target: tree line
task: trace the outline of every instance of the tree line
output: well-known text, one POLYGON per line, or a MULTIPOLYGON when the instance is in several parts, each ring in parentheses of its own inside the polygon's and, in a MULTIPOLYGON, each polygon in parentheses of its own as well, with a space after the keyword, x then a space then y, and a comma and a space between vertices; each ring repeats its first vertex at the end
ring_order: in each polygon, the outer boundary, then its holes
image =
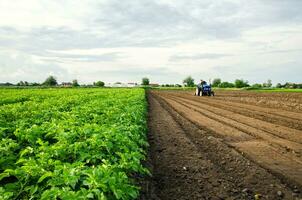
MULTIPOLYGON (((227 88, 238 88, 249 87, 248 81, 241 79, 236 79, 233 83, 231 82, 223 81, 219 78, 216 78, 210 83, 212 87, 227 88)), ((189 87, 193 87, 196 86, 196 85, 193 78, 190 75, 183 80, 183 84, 189 87)))
MULTIPOLYGON (((298 88, 302 88, 302 83, 292 83, 286 82, 285 84, 277 83, 274 87, 271 80, 269 78, 266 82, 262 83, 257 83, 250 85, 248 81, 246 80, 241 79, 237 79, 233 82, 223 81, 219 78, 216 78, 210 83, 212 87, 223 88, 242 88, 246 87, 258 89, 259 88, 273 88, 271 87, 280 88, 291 88, 295 89, 298 88)), ((195 87, 196 85, 193 78, 190 75, 183 80, 183 84, 189 87, 195 87)))
MULTIPOLYGON (((262 83, 257 83, 250 85, 248 81, 243 79, 237 79, 233 82, 223 81, 219 78, 215 78, 212 82, 208 83, 213 87, 222 88, 252 88, 256 89, 265 88, 273 88, 271 87, 280 88, 289 88, 298 89, 302 88, 302 83, 294 83, 286 82, 285 84, 277 83, 274 87, 271 80, 269 78, 266 82, 262 83)), ((72 80, 72 82, 64 82, 60 84, 59 85, 57 79, 53 76, 49 76, 43 83, 39 83, 33 82, 32 83, 25 81, 21 81, 16 84, 8 83, 0 83, 0 86, 44 86, 49 87, 58 86, 75 87, 79 87, 80 85, 76 79, 72 80)), ((166 87, 183 87, 181 86, 190 87, 195 87, 196 85, 194 80, 191 76, 187 76, 183 81, 183 85, 177 84, 165 84, 159 85, 157 86, 166 87)), ((102 81, 97 81, 89 85, 82 85, 80 86, 89 87, 104 87, 105 83, 102 81)), ((150 82, 149 78, 145 77, 142 80, 141 85, 144 86, 149 86, 150 82)))
MULTIPOLYGON (((43 83, 31 82, 24 81, 20 81, 16 84, 8 83, 1 83, 0 86, 44 86, 48 87, 61 86, 75 87, 79 87, 80 85, 77 80, 77 79, 72 80, 72 82, 62 82, 60 85, 57 80, 54 76, 50 76, 46 78, 46 79, 43 83)), ((104 87, 105 85, 106 84, 102 81, 96 81, 95 83, 94 81, 92 85, 84 85, 82 86, 87 86, 104 87)))

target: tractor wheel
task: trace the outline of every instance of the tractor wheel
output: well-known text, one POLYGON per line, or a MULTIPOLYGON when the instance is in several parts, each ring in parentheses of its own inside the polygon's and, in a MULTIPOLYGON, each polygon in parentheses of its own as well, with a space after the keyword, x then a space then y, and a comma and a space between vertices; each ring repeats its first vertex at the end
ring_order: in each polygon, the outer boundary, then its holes
POLYGON ((210 92, 212 93, 212 97, 213 96, 216 94, 214 92, 210 92))

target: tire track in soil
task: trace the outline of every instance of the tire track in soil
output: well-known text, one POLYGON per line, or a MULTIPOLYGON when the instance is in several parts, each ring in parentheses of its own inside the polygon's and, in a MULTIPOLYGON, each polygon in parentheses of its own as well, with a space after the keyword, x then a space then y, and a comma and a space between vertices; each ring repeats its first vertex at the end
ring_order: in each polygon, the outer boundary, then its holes
POLYGON ((163 200, 176 199, 254 199, 254 194, 261 194, 263 199, 294 199, 292 195, 296 196, 300 195, 295 193, 287 186, 282 184, 280 180, 264 169, 253 163, 223 142, 221 139, 214 137, 215 133, 199 127, 193 124, 178 113, 160 97, 150 92, 148 93, 149 111, 149 120, 148 124, 149 128, 150 158, 152 165, 153 180, 155 188, 154 190, 158 197, 163 200), (283 192, 280 196, 276 193, 279 191, 283 192))

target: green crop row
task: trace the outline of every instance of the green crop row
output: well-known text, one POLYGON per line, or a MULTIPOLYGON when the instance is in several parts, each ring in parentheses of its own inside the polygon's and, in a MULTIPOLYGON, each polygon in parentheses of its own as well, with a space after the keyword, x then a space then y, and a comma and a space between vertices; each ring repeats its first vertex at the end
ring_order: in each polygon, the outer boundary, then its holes
POLYGON ((30 90, 2 89, 0 93, 0 139, 0 199, 129 199, 135 199, 139 193, 139 188, 135 183, 134 177, 138 174, 149 174, 148 170, 142 166, 141 161, 145 159, 145 151, 147 146, 146 137, 146 103, 144 89, 58 89, 30 90))

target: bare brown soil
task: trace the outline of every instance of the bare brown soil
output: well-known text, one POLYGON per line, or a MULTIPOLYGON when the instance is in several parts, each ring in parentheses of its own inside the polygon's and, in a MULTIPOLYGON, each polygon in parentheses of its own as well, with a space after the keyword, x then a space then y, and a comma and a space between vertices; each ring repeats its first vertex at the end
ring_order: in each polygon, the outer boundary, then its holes
POLYGON ((281 92, 268 92, 246 91, 219 91, 219 95, 217 99, 225 100, 235 102, 239 102, 248 104, 274 108, 287 110, 294 111, 298 111, 302 112, 302 97, 301 93, 295 93, 287 92, 289 93, 281 92))
POLYGON ((269 102, 273 100, 282 102, 285 98, 289 102, 293 102, 297 108, 301 108, 302 94, 285 94, 285 97, 280 94, 271 93, 276 97, 267 96, 261 93, 223 92, 219 93, 214 97, 194 97, 191 92, 173 91, 150 91, 148 95, 149 107, 149 127, 150 161, 153 175, 149 190, 144 192, 147 199, 176 199, 301 199, 302 181, 302 110, 293 108, 292 104, 281 103, 279 107, 269 102), (261 104, 257 103, 259 98, 266 103, 261 104), (297 100, 289 100, 291 96, 297 100))

